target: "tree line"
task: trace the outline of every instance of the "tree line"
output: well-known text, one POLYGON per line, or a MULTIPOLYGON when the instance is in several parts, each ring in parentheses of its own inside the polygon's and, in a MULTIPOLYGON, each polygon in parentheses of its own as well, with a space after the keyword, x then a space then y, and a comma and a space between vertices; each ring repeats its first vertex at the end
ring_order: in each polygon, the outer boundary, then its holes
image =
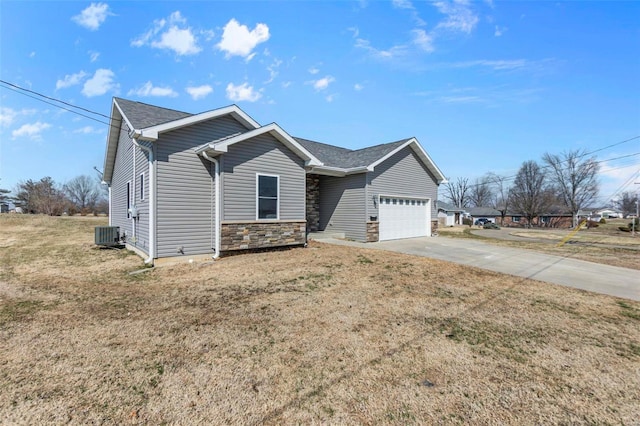
POLYGON ((0 203, 7 203, 11 202, 25 213, 42 214, 57 216, 65 213, 70 215, 81 214, 107 214, 109 209, 108 200, 108 189, 100 183, 100 179, 85 175, 80 175, 63 184, 58 184, 50 177, 44 177, 39 180, 30 179, 18 182, 13 191, 0 188, 0 203))
MULTIPOLYGON (((444 196, 458 208, 481 207, 491 207, 500 212, 502 224, 507 213, 515 212, 527 219, 527 225, 532 225, 535 219, 542 215, 565 213, 571 213, 573 217, 573 225, 578 226, 578 212, 596 200, 599 192, 599 184, 598 180, 599 164, 595 156, 588 157, 587 152, 580 150, 571 150, 558 154, 545 153, 540 162, 532 160, 523 162, 516 175, 511 177, 488 173, 472 182, 467 178, 459 178, 446 184, 444 188, 444 196)), ((626 191, 611 201, 612 205, 627 215, 635 212, 636 195, 626 191)))

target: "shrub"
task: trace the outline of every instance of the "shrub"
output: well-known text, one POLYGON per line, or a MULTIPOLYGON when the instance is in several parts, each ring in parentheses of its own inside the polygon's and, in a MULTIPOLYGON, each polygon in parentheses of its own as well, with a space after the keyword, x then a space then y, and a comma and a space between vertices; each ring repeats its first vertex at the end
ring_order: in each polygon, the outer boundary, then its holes
POLYGON ((603 217, 602 217, 599 222, 601 224, 606 224, 606 219, 603 217))
POLYGON ((463 218, 463 225, 465 225, 472 226, 473 222, 471 218, 463 218))
POLYGON ((588 221, 587 224, 587 229, 593 228, 597 228, 599 226, 598 222, 592 221, 588 221))

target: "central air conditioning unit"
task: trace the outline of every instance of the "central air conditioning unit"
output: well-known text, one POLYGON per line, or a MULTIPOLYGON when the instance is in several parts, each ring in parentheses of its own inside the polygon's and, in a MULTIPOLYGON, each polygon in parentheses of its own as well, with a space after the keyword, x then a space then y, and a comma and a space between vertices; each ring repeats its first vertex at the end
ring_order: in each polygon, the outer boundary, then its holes
POLYGON ((116 246, 121 245, 120 232, 120 228, 117 226, 99 226, 95 228, 95 244, 101 246, 116 246))

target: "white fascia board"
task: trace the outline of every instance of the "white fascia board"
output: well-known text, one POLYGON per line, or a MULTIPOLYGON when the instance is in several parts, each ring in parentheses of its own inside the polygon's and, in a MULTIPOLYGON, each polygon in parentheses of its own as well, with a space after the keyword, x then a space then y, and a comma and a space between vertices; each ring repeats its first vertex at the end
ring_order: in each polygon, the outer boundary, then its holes
POLYGON ((430 157, 415 138, 411 138, 406 142, 368 166, 371 171, 377 166, 409 145, 421 159, 425 165, 434 175, 438 184, 446 182, 446 178, 430 157))
POLYGON ((281 128, 277 124, 273 123, 268 125, 246 132, 219 142, 212 142, 196 149, 196 153, 200 153, 204 151, 210 152, 214 155, 227 152, 229 146, 266 133, 269 133, 281 142, 300 157, 305 160, 307 166, 315 166, 323 164, 290 136, 281 128))
POLYGON ((106 146, 103 169, 103 181, 110 185, 112 177, 120 131, 123 119, 130 129, 132 126, 120 108, 115 99, 112 101, 112 107, 106 146))
POLYGON ((151 140, 157 139, 158 134, 174 130, 208 120, 214 119, 226 115, 231 115, 248 129, 256 129, 261 126, 236 105, 229 106, 202 113, 143 129, 139 131, 151 140))
POLYGON ((312 173, 321 175, 341 177, 348 175, 362 173, 367 172, 372 170, 365 166, 361 167, 349 168, 344 168, 325 166, 315 166, 310 169, 308 173, 312 173))

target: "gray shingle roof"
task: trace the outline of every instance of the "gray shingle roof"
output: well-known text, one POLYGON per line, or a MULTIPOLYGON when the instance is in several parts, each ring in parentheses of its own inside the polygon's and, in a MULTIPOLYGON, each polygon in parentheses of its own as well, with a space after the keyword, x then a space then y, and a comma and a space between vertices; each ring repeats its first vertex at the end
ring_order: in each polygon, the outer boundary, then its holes
POLYGON ((462 212, 467 210, 463 208, 459 208, 452 204, 439 200, 437 200, 437 208, 446 211, 452 211, 457 212, 455 211, 462 212))
POLYGON ((501 215, 500 211, 490 207, 473 207, 468 210, 471 216, 475 217, 479 217, 483 216, 487 217, 496 216, 501 216, 501 215))
POLYGON ((133 126, 137 129, 141 129, 165 123, 194 115, 192 114, 170 109, 155 106, 139 102, 119 98, 115 98, 122 111, 133 126))
POLYGON ((300 138, 294 137, 294 139, 321 161, 325 166, 343 168, 351 168, 368 166, 391 152, 398 147, 410 140, 410 138, 384 144, 364 148, 357 150, 352 150, 322 143, 300 138))
MULTIPOLYGON (((301 138, 293 138, 326 166, 346 169, 360 167, 367 167, 391 152, 398 147, 410 140, 410 138, 355 150, 340 147, 301 138)), ((142 129, 177 120, 194 115, 192 114, 120 98, 115 98, 125 116, 136 129, 142 129)))

